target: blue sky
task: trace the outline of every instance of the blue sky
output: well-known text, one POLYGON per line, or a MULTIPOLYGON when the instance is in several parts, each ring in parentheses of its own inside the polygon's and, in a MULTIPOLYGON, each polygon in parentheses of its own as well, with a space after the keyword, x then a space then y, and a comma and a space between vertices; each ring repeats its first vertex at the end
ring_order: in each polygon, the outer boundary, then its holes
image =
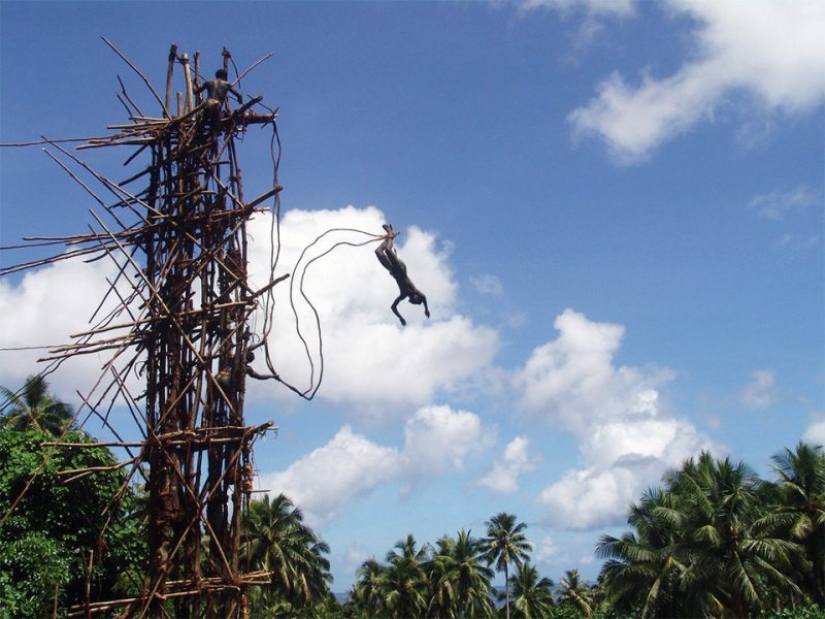
MULTIPOLYGON (((378 234, 386 220, 402 231, 397 247, 417 285, 429 296, 432 318, 404 302, 408 326, 402 329, 389 310, 396 288, 372 255, 372 248, 340 249, 314 264, 307 277, 307 292, 321 314, 326 364, 324 382, 315 400, 306 404, 273 384, 251 385, 247 416, 252 422, 274 419, 281 432, 255 449, 260 487, 290 494, 331 547, 336 590, 346 590, 363 559, 382 555, 409 532, 423 543, 465 527, 482 536, 485 519, 506 510, 526 522, 541 572, 555 579, 574 566, 595 578, 594 546, 601 533, 621 531, 627 505, 666 470, 705 448, 746 461, 767 476, 771 454, 802 439, 825 443, 823 295, 823 198, 825 171, 825 10, 819 2, 527 0, 523 2, 3 2, 0 7, 0 142, 107 134, 106 125, 126 122, 117 75, 135 100, 157 115, 144 84, 99 38, 104 35, 162 90, 170 43, 191 54, 200 51, 205 72, 214 71, 226 46, 241 71, 269 52, 275 55, 244 78, 239 88, 280 110, 283 272, 291 272, 302 249, 327 228, 352 227, 378 234)), ((64 264, 0 282, 0 348, 60 343, 84 328, 105 285, 106 266, 64 264)), ((39 147, 0 150, 0 245, 16 244, 22 236, 83 233, 95 204, 39 147)), ((262 194, 271 184, 270 133, 250 131, 239 150, 247 197, 262 194)), ((279 300, 278 371, 300 385, 309 378, 284 297, 279 300)), ((104 359, 83 359, 52 374, 52 385, 67 401, 92 388, 104 359)), ((0 352, 0 384, 12 386, 37 369, 37 352, 0 352)), ((128 152, 83 151, 83 160, 120 179, 128 152)), ((253 272, 266 272, 268 223, 263 216, 253 223, 253 272)), ((30 254, 1 254, 4 266, 30 254)))

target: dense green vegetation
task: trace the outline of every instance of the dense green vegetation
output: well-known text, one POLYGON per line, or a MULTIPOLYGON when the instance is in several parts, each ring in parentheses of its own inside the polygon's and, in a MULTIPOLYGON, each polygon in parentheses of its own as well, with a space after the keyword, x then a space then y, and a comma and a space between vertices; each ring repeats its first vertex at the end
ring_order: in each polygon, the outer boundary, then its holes
POLYGON ((136 496, 125 482, 125 471, 113 468, 117 461, 112 452, 72 426, 72 408, 49 394, 47 382, 40 376, 31 376, 19 392, 0 387, 6 403, 0 418, 0 618, 65 616, 68 606, 82 602, 87 589, 95 595, 111 595, 134 588, 129 577, 139 578, 145 556, 145 535, 142 522, 136 515, 136 496), (62 435, 65 441, 78 447, 58 449, 46 445, 62 435), (89 473, 92 467, 107 469, 89 473))
POLYGON ((263 570, 272 573, 270 587, 257 588, 251 592, 249 601, 253 616, 264 617, 311 615, 312 608, 330 596, 328 585, 332 580, 329 570, 329 561, 323 556, 329 553, 329 547, 304 523, 301 511, 293 505, 290 499, 281 494, 271 500, 269 496, 251 502, 249 511, 246 517, 242 551, 252 570, 263 570))
POLYGON ((107 595, 129 585, 124 579, 139 572, 145 553, 145 536, 140 522, 129 514, 134 510, 133 496, 123 484, 125 477, 122 471, 113 470, 83 476, 70 481, 63 471, 112 466, 116 461, 108 449, 94 445, 94 441, 80 433, 70 433, 66 439, 92 447, 58 450, 41 444, 54 440, 54 436, 43 432, 0 430, 0 593, 0 617, 51 617, 55 604, 64 613, 68 606, 82 602, 87 587, 97 595, 107 595), (123 498, 115 504, 111 501, 120 492, 123 498))
MULTIPOLYGON (((245 519, 242 549, 248 570, 269 574, 269 585, 250 590, 249 607, 252 617, 362 618, 473 617, 592 619, 643 617, 697 617, 789 619, 825 618, 825 453, 822 448, 800 443, 773 456, 774 479, 762 480, 747 465, 702 453, 666 475, 659 486, 648 489, 628 513, 629 531, 619 537, 601 536, 595 551, 605 562, 595 584, 570 569, 556 582, 541 574, 532 562, 525 524, 512 514, 500 513, 487 520, 485 533, 477 538, 467 529, 421 544, 411 535, 401 538, 382 560, 369 559, 359 567, 354 585, 343 603, 332 596, 328 546, 304 523, 301 511, 284 494, 252 501, 245 519), (500 591, 491 585, 498 571, 507 585, 500 591)), ((88 588, 98 600, 122 597, 138 591, 145 562, 145 521, 140 492, 128 485, 111 452, 71 426, 71 409, 49 395, 46 381, 29 378, 19 394, 4 389, 7 405, 0 415, 0 618, 65 616, 69 606, 81 602, 88 588), (85 447, 55 449, 47 444, 58 436, 85 447), (89 474, 65 473, 96 468, 89 474)))
POLYGON ((761 479, 743 463, 732 463, 730 459, 716 460, 707 452, 685 462, 681 469, 665 476, 661 487, 650 489, 631 510, 628 522, 634 530, 618 538, 602 536, 596 552, 607 560, 599 577, 609 608, 636 609, 641 617, 749 617, 773 610, 794 609, 812 602, 823 610, 823 573, 825 518, 825 456, 822 449, 799 443, 795 450, 785 450, 773 457, 777 480, 772 483, 761 479))
POLYGON ((601 536, 596 553, 606 560, 596 583, 585 583, 573 569, 556 583, 540 575, 529 559, 530 546, 524 535, 525 526, 510 514, 499 514, 488 522, 487 536, 477 541, 461 530, 456 539, 442 538, 434 547, 426 544, 416 550, 412 536, 399 543, 383 565, 371 560, 363 564, 351 597, 351 616, 364 617, 611 617, 825 617, 825 454, 821 448, 800 443, 794 450, 786 449, 774 456, 775 481, 762 480, 746 465, 703 453, 667 474, 659 487, 649 489, 630 510, 628 522, 632 530, 620 537, 601 536), (504 603, 497 610, 487 603, 461 604, 461 599, 488 600, 495 596, 490 587, 490 565, 505 573, 506 589, 500 596, 504 603), (467 557, 464 579, 440 567, 457 561, 458 556, 467 557), (398 607, 399 591, 409 592, 406 605, 398 607), (456 549, 475 545, 480 551, 457 553, 456 549), (401 565, 406 578, 398 577, 401 565))

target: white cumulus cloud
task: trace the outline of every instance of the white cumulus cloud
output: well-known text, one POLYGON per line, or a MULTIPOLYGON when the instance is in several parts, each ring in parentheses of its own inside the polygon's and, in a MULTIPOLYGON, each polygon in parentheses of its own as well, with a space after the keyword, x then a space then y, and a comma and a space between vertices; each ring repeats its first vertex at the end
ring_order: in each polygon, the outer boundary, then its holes
POLYGON ((491 431, 483 426, 479 416, 466 411, 453 411, 449 406, 430 406, 419 410, 407 421, 404 432, 405 436, 404 456, 408 471, 417 477, 421 474, 428 476, 439 475, 451 466, 457 469, 462 469, 464 458, 469 454, 483 450, 491 446, 495 439, 491 431))
POLYGON ((367 493, 379 484, 396 478, 402 469, 402 456, 396 449, 375 444, 362 435, 354 432, 350 426, 344 426, 327 444, 313 451, 289 466, 286 470, 262 475, 258 482, 262 489, 289 496, 303 510, 308 525, 315 527, 335 519, 350 502, 367 493))
POLYGON ((479 480, 478 484, 496 492, 504 494, 512 494, 518 490, 518 480, 521 475, 534 471, 537 464, 537 459, 530 456, 529 449, 529 438, 525 436, 518 436, 508 443, 501 458, 495 461, 491 470, 479 480))
POLYGON ((727 2, 712 0, 668 0, 667 5, 673 12, 691 17, 698 26, 693 32, 694 47, 687 62, 674 74, 660 79, 652 77, 642 68, 638 83, 629 82, 616 71, 597 86, 597 96, 586 105, 572 112, 568 117, 577 135, 592 135, 600 137, 620 160, 630 162, 644 158, 659 145, 687 131, 699 122, 713 120, 715 110, 727 96, 746 94, 762 111, 792 114, 810 111, 825 99, 825 4, 818 0, 727 2))
POLYGON ((642 370, 628 366, 614 367, 613 358, 619 349, 624 335, 624 327, 616 324, 594 322, 572 309, 567 309, 554 320, 554 327, 560 332, 557 339, 537 347, 514 378, 514 385, 520 396, 522 406, 546 418, 562 422, 567 427, 577 431, 590 428, 594 422, 601 422, 616 418, 646 417, 656 412, 650 401, 655 399, 655 387, 671 380, 673 376, 669 370, 642 370))
POLYGON ((802 440, 807 443, 815 445, 825 446, 825 413, 820 413, 808 427, 803 435, 802 440))
POLYGON ((624 327, 614 324, 593 322, 583 315, 568 308, 553 323, 560 333, 556 339, 538 347, 514 377, 514 386, 521 392, 521 405, 538 417, 573 432, 579 442, 580 467, 567 469, 560 478, 543 489, 537 500, 546 510, 542 523, 554 528, 590 528, 614 524, 624 519, 627 507, 647 485, 657 482, 663 472, 710 444, 688 421, 670 416, 660 400, 659 389, 674 376, 666 369, 646 369, 615 365, 614 360, 624 334, 624 327))
POLYGON ((451 470, 461 470, 467 456, 487 450, 494 441, 494 429, 485 426, 477 415, 466 411, 454 410, 447 406, 428 406, 416 411, 405 424, 403 450, 380 445, 353 431, 349 425, 345 426, 325 445, 316 449, 281 471, 265 473, 260 476, 258 484, 262 489, 285 494, 301 507, 310 526, 319 527, 334 520, 349 504, 383 484, 393 482, 402 483, 401 493, 407 494, 426 481, 440 476, 451 470))
MULTIPOLYGON (((117 265, 106 259, 88 263, 75 259, 63 260, 27 273, 20 281, 0 280, 0 349, 0 384, 14 389, 22 385, 25 377, 45 370, 49 366, 37 360, 51 355, 47 348, 77 343, 82 340, 70 336, 92 329, 90 322, 99 306, 101 306, 93 323, 99 323, 114 307, 115 295, 110 295, 107 302, 101 305, 109 286, 107 281, 114 281, 117 274, 117 265)), ((111 350, 75 357, 47 377, 51 391, 67 402, 77 401, 75 390, 90 387, 112 355, 111 350)), ((113 324, 130 322, 127 315, 114 319, 113 324)), ((124 331, 108 331, 107 337, 122 335, 124 331)))

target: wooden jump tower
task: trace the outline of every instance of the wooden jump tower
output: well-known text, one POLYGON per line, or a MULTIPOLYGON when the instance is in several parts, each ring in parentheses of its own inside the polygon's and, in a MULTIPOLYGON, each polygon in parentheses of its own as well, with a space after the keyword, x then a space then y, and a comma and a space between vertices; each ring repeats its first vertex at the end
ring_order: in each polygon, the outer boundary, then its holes
POLYGON ((251 442, 263 429, 246 426, 243 411, 246 375, 252 345, 248 322, 259 295, 248 285, 246 224, 256 205, 269 196, 247 204, 244 199, 234 137, 249 125, 274 122, 274 116, 248 112, 255 100, 224 116, 218 135, 213 136, 193 110, 192 95, 198 84, 186 75, 186 105, 180 118, 143 122, 140 131, 152 133, 144 232, 137 241, 146 261, 143 271, 143 318, 132 333, 146 352, 145 458, 149 465, 148 491, 152 514, 149 527, 149 578, 145 596, 131 605, 134 611, 161 614, 159 600, 177 596, 176 616, 242 616, 249 577, 243 575, 240 558, 241 517, 252 489, 251 442))
MULTIPOLYGON (((144 440, 113 444, 129 451, 130 481, 143 481, 148 493, 148 572, 140 595, 118 600, 87 600, 83 606, 70 608, 70 617, 89 617, 115 611, 123 617, 245 617, 248 588, 269 583, 270 573, 247 573, 241 554, 241 524, 253 487, 252 443, 273 425, 269 422, 252 428, 243 419, 247 375, 268 379, 249 368, 256 348, 265 353, 264 336, 250 332, 249 319, 253 312, 271 312, 273 278, 254 290, 247 276, 247 221, 267 201, 278 204, 277 174, 270 190, 250 201, 245 201, 235 138, 253 126, 275 126, 276 113, 262 105, 260 96, 232 109, 222 102, 219 127, 206 122, 205 105, 196 101, 201 81, 197 53, 192 71, 188 56, 171 46, 164 101, 144 79, 162 108, 162 116, 144 116, 124 90, 120 98, 129 113, 131 123, 108 127, 116 133, 103 138, 85 138, 79 149, 129 145, 136 150, 125 163, 133 164, 140 154, 149 163, 126 181, 114 182, 101 176, 55 142, 49 142, 116 196, 114 202, 106 204, 78 180, 104 207, 116 225, 95 216, 98 228, 93 233, 59 239, 70 251, 37 264, 81 256, 114 261, 118 274, 106 297, 116 306, 71 344, 51 351, 50 361, 60 362, 72 356, 111 351, 96 388, 83 405, 118 432, 108 413, 125 403, 138 425, 144 440), (174 67, 182 64, 184 85, 177 97, 176 112, 171 113, 174 67), (136 375, 146 388, 139 394, 129 392, 136 375)), ((229 70, 230 54, 223 50, 224 69, 229 70)))

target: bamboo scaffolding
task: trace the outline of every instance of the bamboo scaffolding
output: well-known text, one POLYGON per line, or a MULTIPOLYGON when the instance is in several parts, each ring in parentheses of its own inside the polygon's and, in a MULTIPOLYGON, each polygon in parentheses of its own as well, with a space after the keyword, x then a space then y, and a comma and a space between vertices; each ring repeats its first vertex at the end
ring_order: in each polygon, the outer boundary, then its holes
MULTIPOLYGON (((216 578, 206 578, 198 580, 178 581, 171 581, 167 584, 173 590, 162 596, 155 596, 164 600, 190 596, 199 595, 203 590, 222 591, 229 589, 237 590, 242 587, 257 586, 263 586, 271 584, 272 571, 262 571, 258 571, 249 573, 240 579, 238 583, 229 585, 216 578)), ((145 596, 138 596, 74 606, 69 609, 68 617, 84 617, 89 610, 93 614, 101 613, 137 603, 145 602, 145 596)))
MULTIPOLYGON (((143 82, 161 109, 161 117, 144 114, 128 93, 121 78, 119 96, 130 122, 108 124, 109 135, 80 139, 28 142, 52 147, 44 152, 102 208, 113 224, 92 210, 93 227, 87 234, 28 238, 26 247, 65 247, 64 253, 0 268, 1 276, 77 258, 92 261, 110 258, 117 271, 87 328, 72 335, 71 342, 49 347, 43 361, 55 366, 77 356, 105 353, 111 354, 89 396, 81 396, 84 410, 100 418, 119 440, 91 444, 59 440, 43 444, 51 449, 81 450, 104 446, 127 450, 129 457, 113 464, 60 471, 65 484, 92 474, 127 469, 126 479, 112 502, 116 505, 135 476, 144 475, 149 501, 149 561, 141 594, 116 600, 94 600, 88 585, 86 602, 69 608, 68 617, 88 617, 117 611, 121 617, 167 617, 171 603, 175 616, 200 617, 204 615, 241 618, 248 588, 269 584, 270 571, 244 572, 240 554, 242 516, 252 493, 253 445, 259 436, 278 430, 272 421, 249 427, 243 419, 247 375, 261 377, 248 369, 253 335, 248 324, 254 311, 272 311, 271 290, 288 276, 275 277, 273 264, 269 281, 255 290, 248 283, 246 223, 265 201, 277 198, 283 187, 278 184, 246 203, 235 144, 236 135, 251 126, 275 126, 277 111, 260 111, 262 97, 252 97, 235 109, 223 111, 215 128, 204 119, 205 103, 196 100, 200 82, 200 56, 194 55, 194 76, 188 54, 179 54, 176 44, 169 47, 164 98, 155 91, 147 77, 104 37, 104 41, 143 82), (123 165, 129 165, 143 152, 151 160, 120 183, 110 180, 61 145, 72 142, 78 152, 119 146, 134 149, 123 165), (124 441, 108 417, 118 402, 126 405, 144 440, 124 441), (176 63, 182 64, 183 84, 178 114, 172 115, 176 63), (74 170, 87 174, 115 200, 108 204, 74 170), (144 375, 146 388, 139 394, 130 393, 127 376, 144 375), (124 186, 142 180, 147 186, 133 193, 124 186)), ((98 555, 90 552, 86 574, 91 574, 98 555)), ((241 73, 238 80, 271 56, 269 54, 241 73)), ((229 65, 230 53, 223 49, 224 68, 229 65)))
POLYGON ((117 447, 139 447, 143 446, 144 442, 137 442, 115 441, 106 442, 84 443, 77 443, 57 441, 53 441, 49 442, 44 442, 40 445, 47 446, 70 448, 82 448, 117 447))

